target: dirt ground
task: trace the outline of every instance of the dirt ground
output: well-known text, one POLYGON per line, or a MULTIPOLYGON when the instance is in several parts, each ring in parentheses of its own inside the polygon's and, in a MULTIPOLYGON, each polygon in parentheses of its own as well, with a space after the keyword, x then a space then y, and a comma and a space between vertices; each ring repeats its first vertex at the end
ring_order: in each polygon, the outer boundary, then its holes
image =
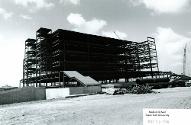
POLYGON ((153 94, 146 94, 138 95, 134 94, 118 95, 104 95, 106 94, 98 95, 93 95, 67 99, 62 99, 48 100, 32 102, 19 103, 15 104, 3 105, 0 106, 0 125, 142 125, 143 108, 168 108, 172 109, 176 108, 180 109, 187 108, 191 109, 191 87, 186 88, 172 88, 155 90, 161 92, 156 94, 152 93, 153 94))

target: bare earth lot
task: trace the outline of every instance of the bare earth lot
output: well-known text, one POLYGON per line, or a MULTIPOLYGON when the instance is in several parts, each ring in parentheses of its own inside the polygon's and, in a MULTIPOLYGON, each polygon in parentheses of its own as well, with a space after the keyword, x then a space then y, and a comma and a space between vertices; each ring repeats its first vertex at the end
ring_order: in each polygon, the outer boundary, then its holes
POLYGON ((191 108, 191 88, 185 88, 172 88, 156 90, 161 93, 154 94, 132 95, 134 94, 118 95, 94 95, 81 97, 70 99, 64 99, 50 100, 31 102, 13 104, 0 106, 0 125, 142 125, 142 109, 145 108, 187 108, 191 108))

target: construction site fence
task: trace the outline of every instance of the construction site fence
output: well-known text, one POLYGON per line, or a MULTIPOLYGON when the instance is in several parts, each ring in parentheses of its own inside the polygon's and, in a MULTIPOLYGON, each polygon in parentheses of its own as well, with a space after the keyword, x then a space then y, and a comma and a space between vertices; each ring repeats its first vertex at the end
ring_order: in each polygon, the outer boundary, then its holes
POLYGON ((45 88, 41 88, 29 87, 23 87, 25 88, 21 88, 10 90, 4 91, 0 91, 0 105, 5 104, 9 104, 23 102, 32 101, 41 100, 45 100, 46 98, 45 88))
POLYGON ((101 86, 89 86, 87 87, 78 87, 62 88, 50 88, 46 89, 46 99, 50 99, 63 98, 70 96, 72 96, 84 94, 91 94, 98 93, 102 91, 101 86))
POLYGON ((4 91, 0 91, 0 105, 7 104, 17 103, 24 102, 32 101, 43 100, 49 99, 64 98, 69 96, 73 96, 83 94, 92 94, 101 92, 101 86, 90 86, 86 87, 79 87, 61 88, 55 88, 31 87, 27 87, 19 88, 11 90, 4 91))

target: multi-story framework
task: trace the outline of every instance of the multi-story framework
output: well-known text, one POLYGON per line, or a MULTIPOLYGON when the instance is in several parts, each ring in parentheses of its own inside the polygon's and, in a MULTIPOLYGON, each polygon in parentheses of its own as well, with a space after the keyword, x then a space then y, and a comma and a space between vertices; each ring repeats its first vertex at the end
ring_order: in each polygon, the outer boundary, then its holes
POLYGON ((23 63, 23 81, 22 79, 23 86, 63 86, 67 86, 70 80, 63 71, 76 71, 85 76, 89 76, 94 79, 98 81, 105 82, 111 81, 116 82, 123 77, 127 82, 129 78, 145 77, 149 76, 153 77, 156 73, 159 73, 158 70, 157 52, 154 38, 148 37, 146 41, 142 42, 136 42, 105 37, 87 34, 59 29, 53 32, 51 29, 44 28, 40 28, 36 33, 36 39, 27 39, 25 42, 25 55, 23 63))

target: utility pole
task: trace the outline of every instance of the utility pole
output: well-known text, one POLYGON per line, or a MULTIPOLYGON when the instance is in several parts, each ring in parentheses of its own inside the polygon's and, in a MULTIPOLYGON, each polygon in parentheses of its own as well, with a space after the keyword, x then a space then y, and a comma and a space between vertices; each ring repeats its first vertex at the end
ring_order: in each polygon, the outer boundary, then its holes
POLYGON ((183 57, 184 55, 183 60, 183 75, 186 75, 186 51, 187 45, 186 43, 184 50, 184 54, 183 57))

